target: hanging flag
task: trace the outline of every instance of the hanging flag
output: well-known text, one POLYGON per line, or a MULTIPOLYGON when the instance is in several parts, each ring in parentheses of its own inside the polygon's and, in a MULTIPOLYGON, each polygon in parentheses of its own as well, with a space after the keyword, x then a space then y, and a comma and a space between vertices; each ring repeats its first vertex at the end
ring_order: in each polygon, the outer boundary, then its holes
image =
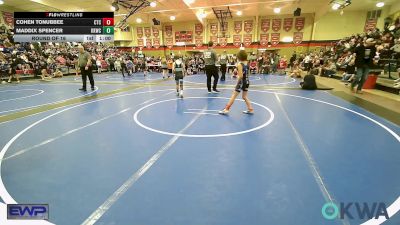
POLYGON ((155 37, 159 37, 159 29, 156 27, 152 27, 153 35, 155 37))
POLYGON ((196 23, 195 26, 195 32, 197 35, 201 35, 203 32, 203 25, 200 23, 196 23))
POLYGON ((165 33, 168 37, 172 36, 172 25, 169 25, 165 26, 165 33))
POLYGON ((280 40, 280 33, 272 33, 271 36, 271 44, 275 46, 275 45, 279 44, 280 40))
POLYGON ((216 35, 218 32, 218 23, 210 23, 210 33, 214 35, 216 35))
POLYGON ((253 28, 253 20, 247 20, 245 21, 244 22, 244 31, 248 33, 252 32, 253 28))
POLYGON ((238 33, 242 32, 242 21, 234 21, 234 30, 237 34, 238 33))
POLYGON ((143 36, 143 28, 141 27, 137 27, 137 36, 138 38, 142 38, 143 36))
POLYGON ((196 36, 195 39, 195 43, 197 47, 201 47, 203 44, 203 37, 201 36, 196 36))
POLYGON ((293 26, 293 18, 285 18, 283 24, 283 29, 287 32, 291 30, 293 26))
POLYGON ((280 30, 281 29, 281 25, 282 21, 281 19, 273 19, 272 22, 272 30, 276 32, 280 30))
POLYGON ((297 31, 299 31, 303 29, 305 25, 305 18, 303 17, 298 17, 300 18, 296 18, 295 23, 295 27, 297 31))
POLYGON ((270 28, 270 19, 267 19, 265 18, 261 20, 261 29, 263 32, 267 32, 270 28))
POLYGON ((234 46, 239 47, 241 45, 242 41, 242 35, 233 35, 233 42, 234 46))
POLYGON ((154 38, 153 41, 153 45, 157 50, 160 46, 160 39, 158 38, 154 38))
POLYGON ((269 34, 267 33, 265 34, 260 34, 260 45, 263 46, 267 46, 268 44, 269 38, 269 34))
POLYGON ((151 37, 151 28, 149 27, 145 27, 144 29, 144 33, 147 38, 151 37))
POLYGON ((248 47, 249 46, 252 44, 252 34, 244 34, 243 36, 243 40, 244 46, 248 47))
POLYGON ((302 42, 303 38, 303 32, 294 32, 293 39, 294 44, 300 44, 302 42))
POLYGON ((137 42, 139 47, 143 47, 144 45, 144 40, 142 38, 138 38, 140 39, 137 39, 137 42))

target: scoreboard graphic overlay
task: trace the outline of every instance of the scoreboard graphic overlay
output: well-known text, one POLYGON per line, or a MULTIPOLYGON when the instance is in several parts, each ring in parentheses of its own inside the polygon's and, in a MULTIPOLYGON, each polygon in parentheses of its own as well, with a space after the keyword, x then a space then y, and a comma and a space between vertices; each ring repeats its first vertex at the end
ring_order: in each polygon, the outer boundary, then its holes
POLYGON ((114 42, 114 12, 14 12, 14 41, 19 42, 114 42))

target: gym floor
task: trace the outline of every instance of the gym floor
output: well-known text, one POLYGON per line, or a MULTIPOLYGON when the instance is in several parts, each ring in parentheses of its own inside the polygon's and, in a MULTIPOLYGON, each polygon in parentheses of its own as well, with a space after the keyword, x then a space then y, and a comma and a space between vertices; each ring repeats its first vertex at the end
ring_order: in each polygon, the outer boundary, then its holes
POLYGON ((400 126, 325 91, 306 91, 298 89, 299 80, 277 75, 252 75, 249 96, 255 108, 255 115, 242 115, 245 105, 241 99, 237 99, 228 116, 218 114, 230 98, 235 80, 229 78, 220 86, 221 94, 208 94, 205 85, 205 74, 185 77, 184 99, 176 98, 173 78, 163 80, 161 74, 154 73, 145 78, 139 74, 123 79, 119 73, 106 73, 95 76, 96 91, 84 93, 78 91, 80 80, 70 76, 48 82, 36 81, 25 84, 0 86, 0 143, 2 147, 0 154, 0 196, 3 203, 49 203, 51 219, 46 224, 146 225, 151 224, 173 225, 182 224, 199 225, 288 224, 363 224, 366 219, 326 220, 321 214, 321 207, 328 202, 385 202, 390 218, 384 224, 400 224, 400 181, 398 174, 400 170, 400 126))

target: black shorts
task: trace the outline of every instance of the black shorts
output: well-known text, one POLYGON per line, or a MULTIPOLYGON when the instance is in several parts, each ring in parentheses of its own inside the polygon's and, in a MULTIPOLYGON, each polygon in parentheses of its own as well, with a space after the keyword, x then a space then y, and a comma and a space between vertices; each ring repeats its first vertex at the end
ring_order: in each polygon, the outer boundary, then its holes
POLYGON ((248 91, 249 86, 249 82, 247 81, 248 82, 241 80, 239 80, 235 88, 235 91, 240 93, 242 91, 248 91))
POLYGON ((183 79, 183 74, 182 73, 179 73, 175 74, 175 80, 178 81, 182 79, 183 79))

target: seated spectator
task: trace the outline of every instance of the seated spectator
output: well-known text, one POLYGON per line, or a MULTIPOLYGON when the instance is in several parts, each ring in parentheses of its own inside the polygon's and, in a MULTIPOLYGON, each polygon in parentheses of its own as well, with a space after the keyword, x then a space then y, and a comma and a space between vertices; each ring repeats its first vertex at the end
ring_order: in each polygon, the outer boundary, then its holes
POLYGON ((305 76, 302 82, 300 82, 300 85, 302 89, 309 90, 315 90, 317 89, 317 85, 315 80, 315 76, 311 74, 309 74, 305 76))
POLYGON ((17 83, 20 83, 19 75, 17 74, 17 70, 20 70, 22 67, 23 60, 19 57, 21 56, 13 56, 11 60, 11 65, 9 69, 9 76, 8 83, 11 83, 13 77, 15 76, 17 83))
POLYGON ((356 72, 355 68, 356 70, 355 63, 355 59, 353 58, 351 62, 350 62, 346 68, 344 74, 343 72, 342 82, 345 82, 346 84, 346 85, 351 82, 354 78, 356 72))
POLYGON ((251 74, 255 74, 257 71, 257 62, 254 60, 250 62, 249 69, 251 73, 251 74))
POLYGON ((121 59, 119 58, 117 58, 114 63, 115 68, 117 72, 121 72, 121 59))
POLYGON ((100 58, 98 57, 96 61, 97 71, 100 75, 102 72, 102 63, 100 58))
POLYGON ((265 56, 263 62, 262 61, 261 72, 263 74, 269 74, 271 71, 271 58, 269 56, 265 56))
POLYGON ((282 56, 284 57, 280 58, 280 60, 277 66, 277 71, 279 75, 285 75, 286 73, 285 71, 288 65, 287 63, 286 56, 282 56))
POLYGON ((297 59, 294 63, 292 68, 289 74, 290 77, 295 78, 301 78, 301 76, 302 70, 299 65, 299 61, 297 59))
POLYGON ((328 60, 327 63, 324 64, 320 69, 320 75, 324 77, 332 77, 336 72, 336 67, 334 63, 333 64, 332 60, 328 60))
POLYGON ((41 74, 41 79, 44 80, 51 79, 52 78, 49 73, 48 73, 46 69, 42 69, 41 74))
MULTIPOLYGON (((394 88, 400 88, 400 78, 399 78, 395 80, 394 83, 394 88)), ((398 71, 400 75, 400 68, 398 71)))
POLYGON ((56 77, 62 78, 63 77, 63 73, 61 72, 59 68, 57 68, 55 72, 53 74, 53 78, 58 78, 56 77))

